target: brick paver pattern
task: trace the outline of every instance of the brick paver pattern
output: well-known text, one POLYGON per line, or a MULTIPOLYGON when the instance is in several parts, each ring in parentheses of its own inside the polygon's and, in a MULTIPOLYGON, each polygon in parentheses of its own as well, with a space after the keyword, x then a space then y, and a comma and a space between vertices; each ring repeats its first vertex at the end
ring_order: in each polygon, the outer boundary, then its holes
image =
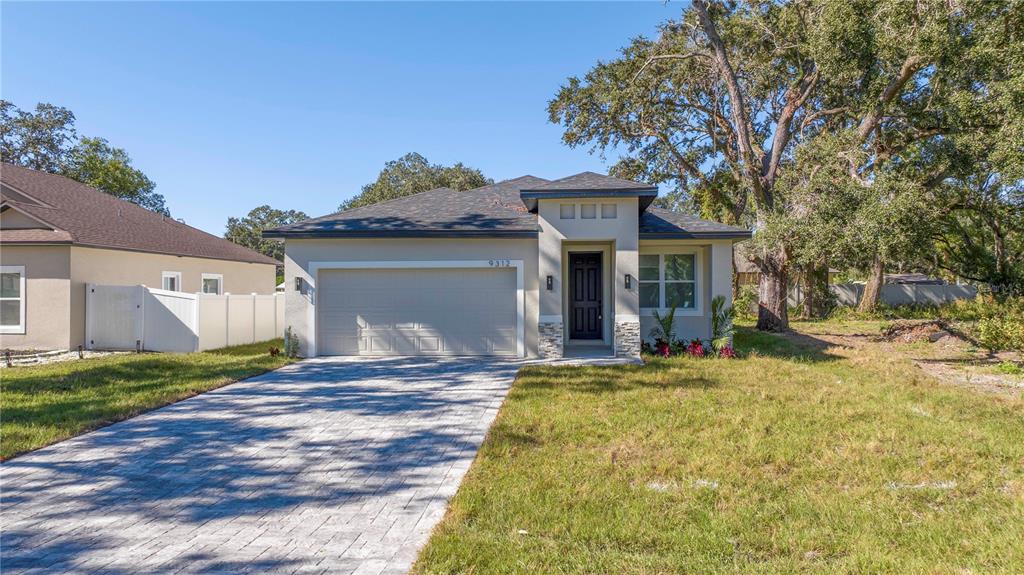
POLYGON ((2 521, 0 568, 4 574, 25 572, 86 573, 406 573, 470 465, 520 365, 514 362, 464 359, 310 359, 255 378, 233 384, 14 459, 0 465, 2 521))

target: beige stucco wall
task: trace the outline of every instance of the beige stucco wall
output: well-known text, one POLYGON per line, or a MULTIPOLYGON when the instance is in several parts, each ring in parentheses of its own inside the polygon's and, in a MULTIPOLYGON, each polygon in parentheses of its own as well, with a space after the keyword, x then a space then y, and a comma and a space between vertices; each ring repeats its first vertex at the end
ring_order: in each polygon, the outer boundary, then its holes
POLYGON ((70 279, 70 246, 0 246, 0 263, 4 265, 25 266, 25 334, 0 334, 0 348, 49 350, 56 349, 67 349, 71 348, 68 329, 71 314, 70 279))
POLYGON ((604 260, 605 266, 604 282, 606 295, 614 304, 606 307, 604 338, 607 344, 612 342, 611 323, 619 321, 636 321, 639 313, 639 297, 636 281, 627 291, 624 280, 626 274, 638 277, 638 200, 634 198, 576 198, 543 200, 538 200, 538 222, 541 228, 539 239, 539 276, 546 279, 549 274, 555 278, 553 291, 541 290, 540 313, 542 321, 566 324, 565 309, 569 251, 591 251, 590 246, 597 244, 607 244, 604 260), (582 219, 580 204, 596 204, 596 219, 582 219), (575 204, 575 219, 560 219, 561 204, 575 204), (602 219, 601 204, 616 204, 615 219, 602 219))
POLYGON ((0 229, 52 229, 37 220, 26 215, 14 209, 8 209, 0 213, 0 229))
MULTIPOLYGON (((677 310, 674 322, 676 330, 676 338, 684 341, 697 338, 706 340, 711 337, 710 307, 712 298, 719 294, 725 297, 727 306, 731 305, 732 299, 731 281, 732 277, 732 240, 717 240, 709 242, 702 240, 641 240, 639 244, 639 253, 693 253, 697 254, 697 280, 700 286, 698 296, 698 309, 694 311, 677 310)), ((652 342, 651 331, 656 326, 656 321, 651 310, 642 310, 640 314, 641 326, 641 334, 645 341, 652 342)), ((661 310, 664 314, 668 310, 661 310)))
POLYGON ((314 352, 309 345, 309 315, 315 299, 316 279, 309 272, 309 262, 368 261, 405 261, 476 260, 506 259, 523 261, 525 301, 525 344, 527 356, 537 356, 538 279, 537 264, 537 241, 532 239, 386 239, 315 239, 287 240, 285 247, 286 325, 291 326, 300 339, 300 355, 309 356, 314 352), (308 286, 305 294, 295 291, 295 279, 301 276, 308 286))
POLYGON ((223 290, 227 293, 247 294, 251 293, 274 294, 276 270, 274 265, 127 251, 73 246, 71 250, 71 311, 70 335, 71 349, 85 342, 85 286, 89 283, 109 285, 143 285, 159 289, 162 285, 162 272, 181 272, 182 291, 192 293, 201 291, 201 278, 203 273, 223 274, 223 290))

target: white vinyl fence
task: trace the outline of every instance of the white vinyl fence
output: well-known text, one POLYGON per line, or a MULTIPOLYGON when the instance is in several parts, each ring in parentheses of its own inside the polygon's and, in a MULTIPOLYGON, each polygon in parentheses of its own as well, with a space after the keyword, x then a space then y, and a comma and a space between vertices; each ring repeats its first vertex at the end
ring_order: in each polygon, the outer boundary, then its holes
MULTIPOLYGON (((880 296, 880 301, 889 306, 912 305, 939 305, 961 299, 972 299, 977 296, 977 287, 969 285, 938 285, 916 284, 884 284, 880 296)), ((830 287, 836 295, 840 305, 849 306, 856 305, 864 289, 864 284, 835 284, 830 287)))
POLYGON ((284 329, 284 294, 262 295, 185 293, 149 288, 145 286, 115 286, 88 284, 86 288, 86 340, 88 349, 117 350, 140 349, 165 352, 193 352, 270 340, 282 336, 284 329))

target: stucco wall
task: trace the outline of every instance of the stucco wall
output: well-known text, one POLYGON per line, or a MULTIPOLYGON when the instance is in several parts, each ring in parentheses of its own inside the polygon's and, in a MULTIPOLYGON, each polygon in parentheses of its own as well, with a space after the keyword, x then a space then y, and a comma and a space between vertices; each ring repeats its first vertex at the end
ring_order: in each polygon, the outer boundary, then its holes
POLYGON ((414 261, 511 259, 524 261, 524 269, 526 353, 531 357, 537 356, 538 279, 537 266, 537 241, 530 239, 325 239, 287 240, 285 248, 286 324, 291 326, 300 339, 300 355, 307 356, 314 352, 309 347, 308 318, 317 280, 308 272, 310 262, 323 261, 414 261), (295 278, 301 276, 308 287, 303 295, 295 290, 295 278))
POLYGON ((70 319, 70 246, 0 246, 0 264, 25 267, 25 334, 0 334, 0 348, 50 350, 71 348, 68 329, 70 319))
MULTIPOLYGON (((700 283, 698 301, 699 313, 693 313, 678 309, 675 319, 676 338, 683 341, 697 338, 706 340, 711 337, 710 307, 712 298, 718 294, 726 298, 726 306, 731 305, 732 300, 731 281, 732 277, 731 250, 731 240, 717 240, 712 242, 692 240, 651 241, 643 240, 640 244, 639 253, 695 252, 698 258, 698 283, 700 283)), ((657 324, 651 312, 645 309, 640 313, 641 335, 645 341, 654 342, 650 332, 657 324)))
POLYGON ((51 229, 40 222, 14 209, 8 209, 0 213, 0 229, 51 229))
POLYGON ((614 247, 611 262, 613 273, 606 273, 605 278, 612 287, 614 303, 613 311, 616 317, 636 317, 639 312, 639 297, 635 282, 632 289, 626 291, 623 280, 626 274, 636 277, 638 273, 638 200, 634 198, 587 198, 542 200, 538 202, 538 222, 541 227, 539 238, 539 275, 542 279, 551 274, 555 279, 553 291, 542 290, 540 302, 540 316, 551 318, 563 318, 564 291, 567 287, 566 283, 563 241, 584 242, 611 242, 614 247), (596 219, 581 219, 580 204, 597 204, 597 215, 596 219), (560 208, 561 204, 575 204, 575 219, 560 219, 560 208), (617 213, 614 219, 601 219, 601 204, 615 204, 617 213))
POLYGON ((162 285, 162 272, 180 272, 182 280, 181 291, 193 293, 201 291, 201 277, 203 273, 223 274, 223 292, 241 294, 273 294, 275 289, 276 270, 274 265, 168 255, 82 247, 75 246, 71 248, 71 348, 85 342, 85 285, 89 283, 112 285, 136 285, 140 284, 159 289, 162 285))

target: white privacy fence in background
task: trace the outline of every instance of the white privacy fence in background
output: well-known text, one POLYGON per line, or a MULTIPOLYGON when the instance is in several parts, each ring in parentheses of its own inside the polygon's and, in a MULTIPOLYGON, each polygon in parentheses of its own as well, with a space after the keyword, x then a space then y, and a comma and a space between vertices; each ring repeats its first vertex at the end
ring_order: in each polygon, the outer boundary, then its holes
POLYGON ((284 330, 284 294, 267 295, 247 294, 194 294, 149 288, 145 286, 113 286, 89 284, 86 288, 86 340, 88 349, 125 350, 141 349, 166 352, 193 352, 264 341, 283 336, 284 330))
MULTIPOLYGON (((939 305, 962 299, 972 299, 977 296, 977 287, 968 285, 890 284, 883 284, 880 296, 880 301, 889 306, 912 305, 939 305)), ((855 306, 864 290, 864 284, 838 284, 830 286, 832 290, 836 295, 839 305, 855 306)))

